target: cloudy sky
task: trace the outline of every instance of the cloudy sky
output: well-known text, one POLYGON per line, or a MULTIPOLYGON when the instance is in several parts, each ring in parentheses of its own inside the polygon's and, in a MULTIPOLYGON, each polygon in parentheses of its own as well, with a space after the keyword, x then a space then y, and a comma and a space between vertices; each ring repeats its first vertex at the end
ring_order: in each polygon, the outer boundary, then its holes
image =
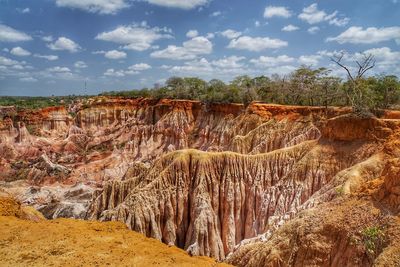
POLYGON ((333 1, 283 0, 77 0, 0 0, 0 95, 48 95, 93 94, 108 90, 120 90, 138 88, 164 82, 169 76, 196 76, 207 80, 216 78, 228 81, 239 75, 247 74, 253 76, 257 75, 286 74, 302 64, 315 67, 322 66, 332 68, 334 74, 343 75, 341 71, 331 64, 329 57, 340 51, 347 51, 345 59, 349 64, 363 52, 374 54, 378 63, 374 72, 400 75, 400 0, 337 0, 333 1))

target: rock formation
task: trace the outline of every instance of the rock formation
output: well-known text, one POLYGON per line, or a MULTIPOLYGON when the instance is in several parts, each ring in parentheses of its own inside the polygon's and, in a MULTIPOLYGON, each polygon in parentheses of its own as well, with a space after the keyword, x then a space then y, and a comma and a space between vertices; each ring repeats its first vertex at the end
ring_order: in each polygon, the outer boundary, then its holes
MULTIPOLYGON (((25 203, 40 209, 47 218, 70 217, 123 222, 131 229, 169 244, 185 249, 193 255, 206 255, 221 260, 226 258, 234 264, 244 265, 246 256, 254 260, 254 267, 263 262, 294 265, 311 264, 328 264, 311 255, 302 259, 290 259, 279 253, 280 260, 268 257, 272 242, 287 242, 282 231, 295 229, 300 216, 315 208, 328 207, 336 208, 337 199, 363 190, 363 186, 393 169, 395 157, 399 157, 396 146, 400 124, 400 112, 384 112, 383 117, 363 119, 352 116, 347 108, 331 108, 284 106, 253 103, 246 108, 238 104, 204 104, 196 101, 136 99, 98 98, 78 107, 69 107, 70 112, 77 112, 73 119, 65 108, 51 108, 40 111, 24 112, 13 117, 4 115, 0 125, 0 179, 4 188, 25 203), (265 247, 266 255, 258 258, 253 255, 259 247, 265 247)), ((381 178, 381 187, 368 197, 384 204, 396 213, 398 182, 381 178)), ((371 258, 353 252, 349 253, 359 261, 333 260, 330 265, 372 263, 371 258)), ((332 257, 340 258, 344 250, 331 250, 332 257)), ((318 216, 323 229, 325 212, 321 211, 318 216)), ((290 253, 299 247, 290 246, 284 249, 290 253)), ((324 232, 316 229, 315 236, 323 236, 324 232)), ((328 241, 330 247, 341 244, 328 241)), ((342 222, 339 217, 333 224, 342 222)), ((306 233, 298 238, 306 238, 306 233)))

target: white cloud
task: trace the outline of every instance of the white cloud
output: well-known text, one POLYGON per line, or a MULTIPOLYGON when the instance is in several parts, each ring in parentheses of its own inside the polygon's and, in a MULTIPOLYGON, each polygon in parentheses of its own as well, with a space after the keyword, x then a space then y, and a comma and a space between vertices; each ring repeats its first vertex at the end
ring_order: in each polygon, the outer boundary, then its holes
POLYGON ((27 34, 17 30, 5 25, 1 24, 0 25, 0 42, 13 42, 28 41, 32 40, 32 37, 28 35, 27 34))
POLYGON ((340 19, 336 17, 338 13, 337 11, 332 12, 334 13, 328 14, 323 10, 319 10, 318 7, 317 3, 315 3, 305 8, 303 8, 303 12, 298 16, 300 19, 305 21, 310 24, 314 24, 319 23, 324 21, 328 21, 331 25, 341 26, 345 26, 349 21, 349 19, 347 18, 342 18, 340 19))
POLYGON ((199 35, 198 31, 196 30, 190 30, 186 33, 186 37, 191 38, 193 38, 199 35))
POLYGON ((202 6, 203 6, 207 4, 212 0, 144 0, 151 4, 167 7, 176 8, 186 9, 187 10, 202 6))
POLYGON ((210 61, 204 58, 194 60, 186 62, 181 65, 172 66, 166 65, 161 66, 161 68, 166 70, 173 75, 195 76, 202 77, 208 79, 218 78, 219 79, 229 80, 233 77, 239 75, 248 74, 252 74, 257 73, 257 70, 251 69, 245 64, 245 57, 237 56, 232 56, 221 58, 216 60, 210 61))
POLYGON ((11 49, 10 53, 16 56, 22 56, 20 57, 27 56, 31 55, 32 54, 28 51, 20 47, 15 47, 11 49))
POLYGON ((151 48, 153 43, 158 40, 164 38, 171 38, 170 30, 166 28, 159 28, 157 27, 151 28, 146 25, 146 23, 143 23, 140 25, 135 24, 127 26, 120 26, 113 30, 108 32, 104 32, 97 35, 95 39, 99 40, 108 41, 124 45, 124 48, 127 49, 139 51, 143 51, 151 48))
POLYGON ((215 37, 214 33, 207 33, 206 36, 207 39, 213 39, 215 37))
POLYGON ((310 27, 307 31, 311 34, 315 34, 321 29, 317 26, 312 26, 314 27, 310 27))
POLYGON ((352 26, 342 33, 336 37, 331 37, 327 38, 327 41, 335 41, 341 44, 347 43, 358 44, 369 44, 392 40, 396 40, 396 42, 400 43, 400 27, 384 27, 380 28, 370 27, 365 29, 365 30, 361 27, 352 26))
POLYGON ((341 27, 347 25, 350 20, 349 18, 340 18, 342 19, 337 18, 333 18, 333 19, 329 21, 329 24, 341 27))
MULTIPOLYGON (((328 51, 324 50, 317 53, 318 55, 330 57, 343 54, 343 60, 350 69, 356 71, 358 67, 354 64, 356 60, 362 60, 365 55, 372 54, 376 62, 375 67, 368 74, 379 74, 383 73, 390 74, 400 75, 400 51, 393 51, 387 47, 382 47, 380 48, 374 48, 352 54, 345 51, 328 51)), ((335 64, 329 67, 333 70, 333 75, 344 76, 345 72, 335 64)))
POLYGON ((299 29, 300 28, 294 25, 290 24, 282 28, 282 31, 290 32, 295 31, 299 29))
POLYGON ((23 77, 19 79, 20 81, 25 82, 35 82, 39 81, 35 78, 31 77, 23 77))
POLYGON ((284 47, 288 45, 288 43, 279 39, 272 39, 268 37, 256 37, 242 36, 238 38, 231 40, 228 46, 227 47, 229 48, 245 50, 254 51, 258 52, 267 49, 271 48, 274 49, 284 47))
POLYGON ((290 57, 286 55, 281 55, 276 57, 260 56, 259 58, 250 60, 251 63, 258 67, 274 67, 276 66, 290 63, 294 61, 294 58, 290 57))
POLYGON ((261 25, 260 21, 256 20, 254 24, 256 26, 254 27, 259 27, 261 25))
POLYGON ((103 75, 105 76, 114 77, 123 77, 127 75, 133 75, 138 74, 142 71, 149 69, 151 69, 151 66, 145 63, 140 63, 129 66, 126 70, 115 70, 114 68, 110 68, 105 71, 103 75))
POLYGON ((244 67, 244 64, 241 62, 247 58, 243 57, 235 56, 230 56, 228 57, 224 57, 224 58, 212 61, 211 64, 216 67, 222 68, 226 68, 230 69, 235 68, 240 68, 244 67))
POLYGON ((83 61, 77 61, 74 63, 74 67, 77 68, 81 68, 79 69, 86 68, 88 67, 86 63, 83 61))
POLYGON ((19 64, 19 62, 15 60, 10 59, 2 56, 0 56, 0 65, 7 66, 11 66, 19 64))
POLYGON ((43 36, 41 39, 46 42, 52 42, 53 41, 53 37, 51 36, 43 36))
POLYGON ((51 61, 57 60, 59 57, 56 55, 47 55, 35 54, 32 56, 39 58, 43 58, 48 60, 51 61))
POLYGON ((57 66, 56 67, 52 67, 47 69, 47 71, 52 72, 60 73, 61 72, 68 72, 72 71, 67 67, 63 67, 57 66))
POLYGON ((243 34, 241 32, 230 29, 228 29, 220 33, 223 36, 229 39, 233 39, 237 38, 243 34))
POLYGON ((193 59, 197 57, 198 55, 209 54, 212 52, 213 44, 206 38, 202 36, 197 36, 183 43, 183 46, 178 47, 174 45, 170 45, 166 48, 162 50, 152 52, 150 57, 156 58, 160 58, 178 60, 182 60, 193 59))
POLYGON ((307 65, 311 65, 315 66, 318 65, 319 61, 321 58, 321 56, 319 55, 304 55, 299 57, 299 63, 302 64, 307 65))
POLYGON ((151 66, 145 63, 137 63, 139 64, 135 64, 127 68, 130 70, 139 71, 148 70, 146 69, 151 69, 151 66))
POLYGON ((107 58, 112 59, 121 59, 126 58, 127 54, 124 52, 122 51, 113 50, 105 52, 104 56, 107 58))
POLYGON ((117 71, 112 68, 109 69, 108 68, 104 74, 106 76, 118 77, 122 77, 126 75, 125 74, 124 71, 117 71))
POLYGON ((115 14, 122 9, 129 7, 127 1, 123 0, 56 0, 56 5, 59 7, 65 7, 84 10, 85 11, 93 13, 106 14, 115 14))
POLYGON ((223 13, 220 11, 216 11, 210 14, 211 17, 216 17, 221 15, 223 13))
POLYGON ((28 8, 22 8, 24 9, 20 8, 17 8, 17 11, 22 14, 25 14, 30 13, 30 8, 26 7, 28 8))
MULTIPOLYGON (((396 69, 400 70, 400 52, 398 51, 392 51, 390 48, 386 47, 380 47, 382 48, 377 48, 369 49, 364 51, 363 54, 372 54, 374 57, 376 61, 376 65, 377 69, 375 69, 379 72, 393 73, 394 69, 396 69)), ((353 56, 357 59, 361 59, 363 55, 361 53, 357 53, 353 56)), ((396 73, 397 75, 400 73, 396 73)))
POLYGON ((53 43, 51 43, 47 45, 51 50, 65 50, 71 52, 71 53, 78 52, 81 48, 79 45, 72 40, 65 37, 60 37, 53 43))
POLYGON ((264 11, 264 17, 266 18, 270 18, 275 16, 278 17, 288 18, 291 17, 291 13, 286 7, 280 6, 267 6, 264 11))

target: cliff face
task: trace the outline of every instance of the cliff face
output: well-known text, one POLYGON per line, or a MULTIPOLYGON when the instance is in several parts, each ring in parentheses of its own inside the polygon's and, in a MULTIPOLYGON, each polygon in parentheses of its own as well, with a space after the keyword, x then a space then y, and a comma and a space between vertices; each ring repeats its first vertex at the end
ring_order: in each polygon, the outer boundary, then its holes
MULTIPOLYGON (((80 109, 73 119, 65 109, 57 108, 18 115, 14 120, 5 117, 0 125, 0 178, 8 191, 18 196, 25 203, 29 203, 42 211, 47 218, 68 217, 121 221, 131 229, 184 249, 195 255, 206 255, 222 260, 228 255, 244 255, 242 249, 264 243, 274 237, 282 226, 296 218, 300 212, 334 200, 339 197, 357 192, 367 182, 381 176, 397 155, 394 146, 383 145, 389 142, 396 143, 400 120, 397 112, 387 112, 382 119, 360 119, 347 115, 350 109, 286 106, 253 103, 245 109, 242 105, 207 105, 194 101, 134 99, 98 99, 80 109)), ((387 186, 395 189, 374 193, 381 202, 397 203, 397 182, 391 180, 387 186)), ((243 264, 232 257, 228 258, 236 264, 243 264)))
MULTIPOLYGON (((389 266, 400 266, 400 225, 399 214, 400 194, 399 187, 400 181, 399 177, 400 155, 399 130, 397 129, 383 142, 379 144, 382 148, 379 157, 374 156, 368 160, 351 168, 347 174, 348 178, 336 191, 337 195, 332 201, 323 203, 317 207, 301 212, 293 219, 274 232, 268 240, 260 240, 237 247, 235 251, 231 253, 226 261, 237 266, 389 266), (353 184, 351 195, 346 193, 346 188, 349 184, 353 184)), ((370 121, 369 125, 378 123, 370 121)), ((389 120, 388 124, 395 123, 389 120)), ((379 127, 378 131, 383 129, 379 127)))

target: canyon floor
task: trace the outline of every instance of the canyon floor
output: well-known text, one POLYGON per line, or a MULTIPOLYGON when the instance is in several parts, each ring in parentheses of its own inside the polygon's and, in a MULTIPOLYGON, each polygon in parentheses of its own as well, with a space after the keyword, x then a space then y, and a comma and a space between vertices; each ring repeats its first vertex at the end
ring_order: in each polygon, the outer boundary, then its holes
POLYGON ((352 115, 350 108, 269 105, 255 102, 246 107, 238 104, 206 104, 196 101, 181 100, 127 99, 99 97, 65 107, 54 107, 37 110, 17 110, 12 107, 0 107, 0 188, 6 195, 16 199, 30 215, 13 214, 0 218, 2 235, 0 251, 4 265, 61 265, 78 260, 75 265, 119 265, 115 262, 123 257, 123 264, 135 266, 201 264, 214 265, 221 261, 238 266, 400 266, 400 112, 386 110, 379 117, 363 118, 352 115), (34 210, 40 211, 46 219, 34 210))

